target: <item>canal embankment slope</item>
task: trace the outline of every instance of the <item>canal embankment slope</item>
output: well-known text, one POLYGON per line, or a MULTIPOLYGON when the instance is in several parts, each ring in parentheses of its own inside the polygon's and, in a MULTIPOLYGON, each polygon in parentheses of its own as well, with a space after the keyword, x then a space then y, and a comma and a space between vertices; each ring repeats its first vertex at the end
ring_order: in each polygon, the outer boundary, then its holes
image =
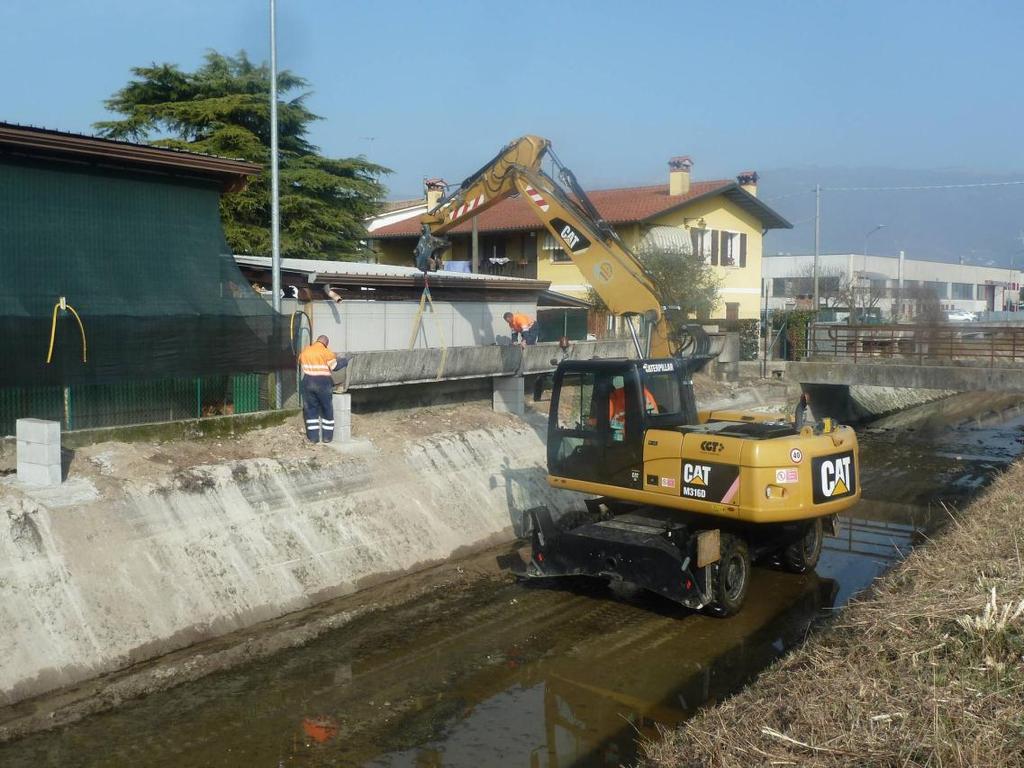
POLYGON ((647 768, 698 767, 734 768, 761 765, 839 766, 1024 766, 1024 464, 1018 462, 997 478, 985 492, 962 513, 952 513, 943 531, 911 554, 807 642, 760 675, 756 682, 734 697, 646 744, 647 768))
POLYGON ((372 438, 372 444, 339 449, 305 443, 297 415, 284 424, 231 437, 163 442, 107 442, 75 449, 67 481, 57 489, 34 489, 20 485, 10 473, 0 480, 0 700, 7 705, 283 615, 514 537, 524 509, 543 503, 559 512, 576 502, 574 495, 548 487, 543 432, 535 423, 490 411, 488 406, 466 405, 356 417, 355 432, 372 438))

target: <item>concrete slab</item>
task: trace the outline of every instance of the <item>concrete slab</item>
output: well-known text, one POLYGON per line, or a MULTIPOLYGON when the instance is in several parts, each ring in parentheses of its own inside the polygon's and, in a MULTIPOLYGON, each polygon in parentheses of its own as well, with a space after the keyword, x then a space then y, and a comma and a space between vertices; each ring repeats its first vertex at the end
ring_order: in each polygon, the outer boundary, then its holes
POLYGON ((345 442, 340 442, 336 439, 333 443, 323 444, 325 448, 346 455, 369 455, 379 452, 376 447, 368 438, 352 438, 345 442))
POLYGON ((71 478, 59 486, 49 487, 27 485, 18 481, 14 475, 0 480, 0 496, 9 489, 15 490, 23 496, 27 497, 49 509, 60 509, 77 508, 97 500, 100 496, 99 492, 92 482, 84 478, 71 478))

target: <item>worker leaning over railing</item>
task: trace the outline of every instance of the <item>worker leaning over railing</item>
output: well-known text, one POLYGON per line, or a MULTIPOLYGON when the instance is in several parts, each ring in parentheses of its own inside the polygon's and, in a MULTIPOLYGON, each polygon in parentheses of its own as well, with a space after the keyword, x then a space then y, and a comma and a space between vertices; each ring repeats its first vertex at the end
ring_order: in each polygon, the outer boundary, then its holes
POLYGON ((310 442, 318 444, 321 440, 325 443, 332 442, 334 434, 333 387, 332 372, 345 368, 348 364, 348 359, 332 352, 329 348, 329 338, 321 334, 314 342, 303 349, 298 358, 302 377, 301 392, 306 435, 310 442))
POLYGON ((536 344, 539 330, 534 319, 524 314, 519 313, 505 312, 503 318, 510 328, 512 332, 511 336, 513 343, 517 343, 523 346, 536 344))

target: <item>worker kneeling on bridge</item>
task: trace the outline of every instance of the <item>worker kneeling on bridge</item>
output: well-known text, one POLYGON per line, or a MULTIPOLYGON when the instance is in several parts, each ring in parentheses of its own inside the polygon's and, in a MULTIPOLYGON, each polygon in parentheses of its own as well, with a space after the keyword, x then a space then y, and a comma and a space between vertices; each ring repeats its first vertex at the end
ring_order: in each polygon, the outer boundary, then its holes
POLYGON ((347 366, 348 359, 333 353, 329 348, 329 338, 322 334, 314 342, 303 349, 298 358, 302 377, 301 392, 306 435, 310 442, 318 444, 321 440, 325 443, 332 442, 334 433, 333 388, 332 371, 339 370, 347 366))

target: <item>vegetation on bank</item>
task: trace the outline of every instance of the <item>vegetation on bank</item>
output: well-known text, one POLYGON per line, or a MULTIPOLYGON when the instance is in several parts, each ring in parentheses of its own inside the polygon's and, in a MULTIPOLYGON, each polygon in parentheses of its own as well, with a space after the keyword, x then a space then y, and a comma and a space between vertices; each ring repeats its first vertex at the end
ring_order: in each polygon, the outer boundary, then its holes
POLYGON ((648 767, 711 766, 718 768, 770 766, 1024 766, 1024 463, 1009 468, 965 513, 956 516, 935 540, 915 550, 904 562, 880 580, 864 598, 845 609, 832 624, 766 672, 750 688, 645 746, 648 767))

